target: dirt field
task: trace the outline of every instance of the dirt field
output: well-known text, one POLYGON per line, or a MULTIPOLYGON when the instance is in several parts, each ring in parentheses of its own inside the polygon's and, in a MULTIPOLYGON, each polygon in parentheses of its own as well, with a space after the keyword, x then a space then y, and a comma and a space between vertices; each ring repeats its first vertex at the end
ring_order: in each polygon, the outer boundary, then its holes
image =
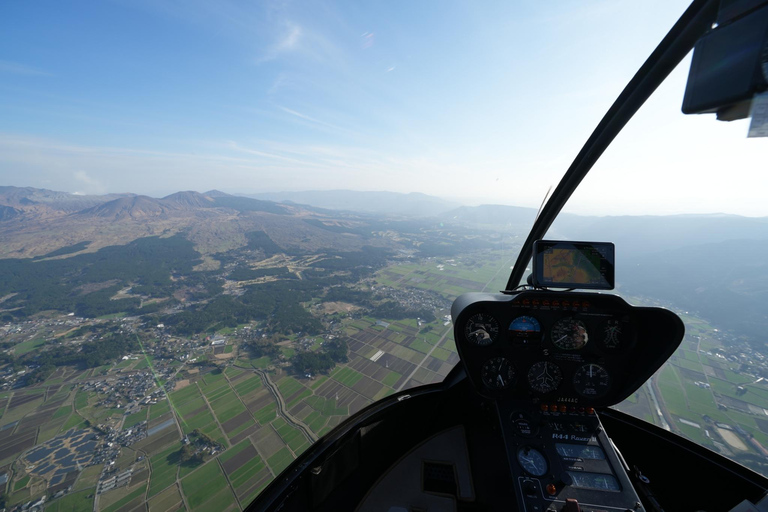
POLYGON ((247 447, 236 455, 222 464, 227 474, 231 474, 247 462, 258 456, 258 455, 255 449, 252 445, 247 447))
POLYGON ((174 390, 178 390, 182 389, 190 384, 190 383, 189 379, 182 379, 184 380, 180 380, 175 383, 174 390))
POLYGON ((321 304, 320 309, 324 314, 343 313, 348 313, 360 309, 359 307, 348 303, 342 302, 326 302, 321 304))
POLYGON ((744 451, 749 450, 742 440, 732 431, 716 427, 716 429, 721 436, 726 442, 729 446, 737 450, 744 451))

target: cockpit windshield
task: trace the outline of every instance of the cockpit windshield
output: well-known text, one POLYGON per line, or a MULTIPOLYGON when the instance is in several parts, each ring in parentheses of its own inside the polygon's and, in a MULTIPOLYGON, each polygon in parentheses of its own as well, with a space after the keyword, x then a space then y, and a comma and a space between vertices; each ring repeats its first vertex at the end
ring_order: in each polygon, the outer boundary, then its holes
MULTIPOLYGON (((0 5, 0 491, 0 507, 98 510, 243 509, 296 458, 353 414, 386 397, 445 379, 459 362, 450 305, 461 293, 504 291, 514 262, 541 207, 605 112, 688 4, 669 0, 634 5, 612 2, 449 4, 243 3, 110 2, 81 8, 51 2, 0 5)), ((542 239, 611 242, 615 245, 615 291, 632 306, 660 306, 676 312, 685 323, 685 338, 668 362, 627 400, 613 406, 768 475, 768 352, 765 348, 768 232, 767 177, 761 172, 766 140, 746 137, 749 121, 717 122, 712 115, 684 116, 680 110, 691 57, 678 66, 605 152, 542 239)), ((479 313, 468 320, 466 338, 481 346, 508 330, 522 346, 541 335, 537 319, 526 312, 503 324, 479 313)), ((602 339, 620 339, 623 323, 595 324, 602 339)), ((587 325, 580 337, 562 343, 564 352, 587 343, 587 325)), ((505 379, 501 361, 489 384, 505 379)), ((583 486, 597 485, 585 473, 583 486)))

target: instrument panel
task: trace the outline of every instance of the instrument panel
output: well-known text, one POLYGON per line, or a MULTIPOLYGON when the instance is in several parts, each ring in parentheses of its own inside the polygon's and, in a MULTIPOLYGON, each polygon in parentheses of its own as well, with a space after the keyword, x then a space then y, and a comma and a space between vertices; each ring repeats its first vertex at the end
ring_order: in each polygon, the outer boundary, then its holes
POLYGON ((616 295, 597 293, 525 291, 513 295, 472 293, 462 295, 454 302, 452 313, 457 350, 473 385, 481 395, 496 399, 522 400, 531 403, 546 403, 558 408, 571 408, 605 406, 621 402, 645 382, 672 353, 682 340, 684 329, 682 322, 674 313, 662 308, 633 307, 616 295))

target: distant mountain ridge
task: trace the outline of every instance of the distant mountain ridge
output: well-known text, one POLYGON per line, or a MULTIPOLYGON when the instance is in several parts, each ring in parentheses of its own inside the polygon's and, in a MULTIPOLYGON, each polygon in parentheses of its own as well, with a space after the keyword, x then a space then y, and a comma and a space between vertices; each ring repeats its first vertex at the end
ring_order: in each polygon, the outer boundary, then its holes
MULTIPOLYGON (((232 195, 216 190, 205 193, 182 191, 160 198, 134 194, 110 194, 99 196, 87 196, 27 187, 0 187, 0 258, 22 258, 47 256, 67 257, 78 252, 93 252, 110 245, 124 245, 140 238, 157 235, 166 237, 181 233, 192 242, 201 254, 212 254, 247 245, 247 233, 263 232, 279 246, 287 250, 317 250, 324 247, 342 250, 357 250, 366 245, 384 245, 384 239, 372 240, 370 232, 363 230, 351 237, 349 233, 335 233, 324 228, 324 219, 334 223, 339 212, 324 212, 314 208, 232 195), (66 247, 77 249, 59 252, 66 247), (311 218, 318 223, 305 222, 311 218)), ((344 218, 355 218, 345 213, 344 218)))
POLYGON ((289 202, 295 204, 308 205, 330 210, 348 211, 417 217, 431 217, 440 215, 457 207, 457 203, 421 193, 404 193, 372 191, 330 190, 323 191, 280 192, 251 194, 243 194, 247 197, 278 202, 289 202))
MULTIPOLYGON (((746 217, 730 214, 693 214, 650 216, 592 216, 561 213, 545 236, 550 239, 597 241, 611 241, 617 245, 617 255, 637 255, 653 253, 658 251, 735 240, 753 239, 758 240, 768 239, 768 217, 746 217)), ((483 205, 479 206, 463 206, 439 216, 447 221, 460 222, 510 233, 528 233, 536 217, 537 209, 502 205, 483 205)))
POLYGON ((82 210, 115 199, 134 196, 135 194, 84 195, 27 187, 0 186, 0 205, 16 208, 20 210, 42 207, 70 213, 82 210))

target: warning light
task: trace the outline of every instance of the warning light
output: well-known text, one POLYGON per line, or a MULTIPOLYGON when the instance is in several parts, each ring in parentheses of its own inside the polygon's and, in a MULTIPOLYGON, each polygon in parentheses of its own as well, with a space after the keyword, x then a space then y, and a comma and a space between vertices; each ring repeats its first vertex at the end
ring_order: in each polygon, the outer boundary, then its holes
POLYGON ((551 483, 547 485, 546 489, 547 493, 551 496, 553 496, 557 494, 557 487, 553 484, 551 483))
POLYGON ((587 414, 589 414, 591 415, 595 413, 595 411, 593 407, 588 407, 587 410, 587 414))

